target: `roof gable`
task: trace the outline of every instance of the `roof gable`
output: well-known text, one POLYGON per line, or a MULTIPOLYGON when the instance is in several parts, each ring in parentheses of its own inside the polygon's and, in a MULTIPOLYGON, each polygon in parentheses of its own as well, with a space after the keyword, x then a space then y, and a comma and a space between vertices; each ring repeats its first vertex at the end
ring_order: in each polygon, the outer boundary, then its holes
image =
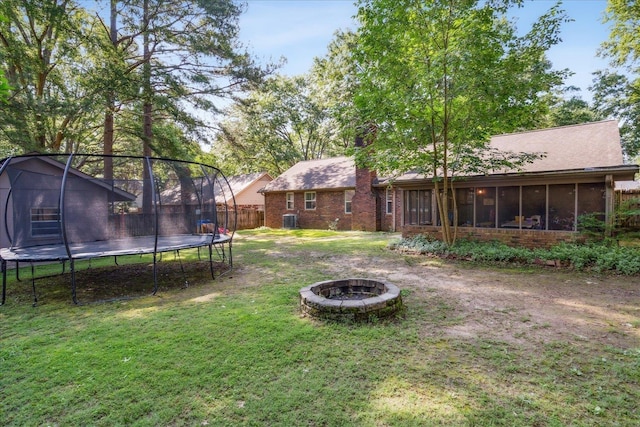
POLYGON ((303 161, 296 164, 265 186, 262 192, 294 191, 355 188, 355 164, 353 159, 349 157, 337 157, 324 159, 303 161))
POLYGON ((230 177, 227 180, 232 191, 235 196, 240 194, 249 187, 256 182, 261 180, 266 181, 271 181, 272 179, 268 173, 264 172, 259 172, 248 174, 238 175, 230 177))

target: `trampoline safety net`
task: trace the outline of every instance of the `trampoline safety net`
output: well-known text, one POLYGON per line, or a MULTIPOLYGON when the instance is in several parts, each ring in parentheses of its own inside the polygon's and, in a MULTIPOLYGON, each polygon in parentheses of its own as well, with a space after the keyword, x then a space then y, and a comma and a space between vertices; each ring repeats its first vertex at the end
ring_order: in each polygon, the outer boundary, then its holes
POLYGON ((210 263, 213 246, 222 254, 222 261, 231 265, 231 244, 236 225, 236 209, 234 196, 225 175, 217 168, 199 163, 150 157, 68 154, 64 155, 30 155, 10 157, 3 160, 0 169, 0 212, 2 220, 0 231, 0 255, 3 276, 2 303, 6 302, 6 262, 69 261, 71 270, 72 294, 75 303, 75 287, 74 260, 131 254, 149 253, 154 255, 154 293, 157 289, 156 268, 156 254, 185 248, 209 246, 210 263))

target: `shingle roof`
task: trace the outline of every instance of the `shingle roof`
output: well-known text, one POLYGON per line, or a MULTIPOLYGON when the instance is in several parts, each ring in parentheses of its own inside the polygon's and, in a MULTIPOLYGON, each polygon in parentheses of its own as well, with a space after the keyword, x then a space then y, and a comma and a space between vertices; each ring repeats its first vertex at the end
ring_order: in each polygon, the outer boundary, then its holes
POLYGON ((546 157, 523 166, 523 172, 538 172, 618 166, 624 164, 617 121, 609 120, 525 132, 493 136, 489 145, 502 151, 525 152, 539 152, 546 153, 546 157))
MULTIPOLYGON (((522 172, 548 172, 621 166, 624 164, 617 121, 612 120, 603 121, 495 136, 491 138, 490 146, 501 151, 544 153, 545 157, 523 166, 521 171, 503 171, 499 173, 522 172)), ((332 158, 299 162, 264 187, 264 192, 332 189, 355 188, 355 164, 352 158, 346 157, 332 158)), ((407 172, 396 181, 408 181, 426 178, 414 172, 407 172)))
MULTIPOLYGON (((495 174, 516 173, 533 173, 587 170, 598 168, 620 167, 624 164, 617 121, 613 120, 602 121, 516 133, 493 136, 490 141, 490 147, 503 151, 534 153, 544 154, 544 157, 522 166, 521 170, 505 170, 493 172, 495 174)), ((414 172, 408 172, 397 178, 397 182, 427 179, 424 175, 414 172)))
POLYGON ((254 173, 232 176, 227 179, 230 187, 236 197, 239 194, 252 184, 265 176, 269 175, 265 172, 258 172, 254 173))
POLYGON ((263 190, 265 192, 308 190, 335 189, 355 188, 355 164, 353 159, 349 157, 337 157, 324 159, 303 161, 296 164, 265 186, 263 190))

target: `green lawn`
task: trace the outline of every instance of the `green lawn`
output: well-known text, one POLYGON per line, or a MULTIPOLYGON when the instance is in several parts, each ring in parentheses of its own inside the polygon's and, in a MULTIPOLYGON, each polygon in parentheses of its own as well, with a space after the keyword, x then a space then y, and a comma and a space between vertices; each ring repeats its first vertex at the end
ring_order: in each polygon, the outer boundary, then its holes
MULTIPOLYGON (((234 271, 212 282, 205 263, 186 267, 191 286, 185 287, 179 274, 162 285, 159 295, 92 303, 89 293, 80 288, 82 305, 72 305, 65 276, 38 281, 39 305, 31 308, 30 283, 10 281, 7 305, 0 307, 0 424, 9 426, 84 425, 111 426, 217 425, 294 426, 424 426, 437 425, 492 426, 640 426, 640 346, 621 348, 550 340, 532 351, 531 347, 498 340, 459 338, 432 332, 462 321, 449 301, 415 292, 404 292, 407 311, 403 319, 363 325, 321 323, 299 316, 297 291, 304 286, 327 278, 328 272, 339 271, 342 257, 387 260, 408 263, 406 256, 386 249, 392 235, 316 231, 259 230, 240 233, 234 245, 234 271)), ((149 272, 129 276, 105 275, 114 282, 141 281, 151 289, 149 272)))

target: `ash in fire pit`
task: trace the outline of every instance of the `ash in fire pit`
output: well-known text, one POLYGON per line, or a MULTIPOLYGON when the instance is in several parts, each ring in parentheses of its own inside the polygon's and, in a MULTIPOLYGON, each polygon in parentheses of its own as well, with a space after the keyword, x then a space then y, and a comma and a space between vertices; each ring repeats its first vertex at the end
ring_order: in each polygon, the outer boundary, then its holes
POLYGON ((383 318, 395 315, 403 309, 399 288, 387 282, 360 278, 344 279, 319 282, 300 289, 300 302, 303 313, 317 318, 335 320, 368 321, 376 318, 383 318))

